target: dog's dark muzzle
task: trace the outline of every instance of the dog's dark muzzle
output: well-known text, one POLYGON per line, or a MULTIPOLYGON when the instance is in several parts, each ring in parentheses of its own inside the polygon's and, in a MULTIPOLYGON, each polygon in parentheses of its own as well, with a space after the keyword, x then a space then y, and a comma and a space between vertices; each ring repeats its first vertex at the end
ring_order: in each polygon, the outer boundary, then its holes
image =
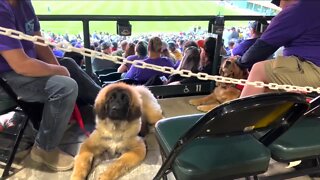
POLYGON ((126 107, 118 105, 113 105, 115 106, 111 106, 109 110, 109 117, 115 120, 119 120, 126 119, 128 111, 128 107, 126 107))
POLYGON ((114 120, 123 120, 127 118, 129 109, 129 97, 126 93, 119 91, 118 92, 114 92, 107 103, 106 104, 107 114, 108 112, 108 117, 114 120))

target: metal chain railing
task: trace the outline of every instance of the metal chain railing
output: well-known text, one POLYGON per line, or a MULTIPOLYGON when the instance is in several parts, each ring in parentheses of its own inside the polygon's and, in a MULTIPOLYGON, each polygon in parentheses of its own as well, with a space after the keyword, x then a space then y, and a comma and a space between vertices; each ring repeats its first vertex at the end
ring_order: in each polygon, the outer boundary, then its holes
POLYGON ((248 81, 244 79, 236 79, 214 75, 210 75, 205 73, 194 73, 188 70, 177 70, 171 67, 165 67, 146 63, 142 61, 129 61, 125 58, 117 56, 112 56, 104 54, 104 53, 85 48, 76 48, 69 44, 65 43, 55 43, 51 42, 43 37, 27 35, 19 31, 2 27, 0 25, 0 34, 13 38, 21 40, 25 40, 30 41, 38 45, 45 46, 49 45, 66 52, 71 52, 71 51, 79 53, 85 56, 90 57, 98 58, 111 61, 118 64, 127 63, 131 64, 138 68, 143 68, 150 69, 158 71, 169 74, 178 74, 184 77, 192 77, 190 76, 196 77, 201 80, 213 80, 217 82, 236 84, 243 85, 249 85, 261 88, 268 88, 274 90, 297 91, 308 92, 306 93, 315 92, 320 93, 320 87, 314 88, 315 87, 306 86, 304 87, 292 85, 281 85, 274 83, 266 83, 258 81, 252 82, 248 81))

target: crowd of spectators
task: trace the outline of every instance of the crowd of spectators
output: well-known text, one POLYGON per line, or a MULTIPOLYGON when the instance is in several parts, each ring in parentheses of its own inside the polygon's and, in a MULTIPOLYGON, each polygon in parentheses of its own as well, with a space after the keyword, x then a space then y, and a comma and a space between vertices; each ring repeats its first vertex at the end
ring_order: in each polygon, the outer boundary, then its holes
MULTIPOLYGON (((146 46, 148 42, 153 37, 160 37, 162 44, 161 53, 161 57, 166 57, 172 61, 176 69, 183 58, 183 48, 186 43, 195 42, 196 46, 203 46, 203 43, 206 38, 212 36, 198 26, 187 32, 173 33, 148 33, 130 36, 131 37, 127 37, 101 32, 93 32, 90 36, 91 49, 113 56, 119 56, 127 58, 131 60, 138 60, 145 59, 148 55, 139 55, 137 48, 138 42, 144 41, 146 46)), ((243 28, 241 27, 237 28, 233 27, 229 28, 225 28, 223 35, 224 46, 221 52, 222 55, 233 55, 232 51, 240 44, 244 41, 254 41, 250 39, 256 39, 260 35, 255 35, 253 30, 252 32, 254 22, 243 28)), ((59 46, 63 46, 69 44, 75 47, 80 48, 84 46, 83 38, 81 34, 72 35, 67 33, 65 34, 57 34, 50 32, 42 31, 43 35, 52 42, 56 42, 59 46)), ((115 68, 119 68, 119 65, 109 61, 93 58, 92 61, 92 65, 93 71, 100 71, 104 69, 115 68)), ((54 47, 53 52, 58 57, 64 57, 64 52, 54 47)), ((127 72, 130 68, 125 68, 122 65, 118 72, 127 72)), ((76 62, 79 64, 83 65, 83 62, 76 62)))

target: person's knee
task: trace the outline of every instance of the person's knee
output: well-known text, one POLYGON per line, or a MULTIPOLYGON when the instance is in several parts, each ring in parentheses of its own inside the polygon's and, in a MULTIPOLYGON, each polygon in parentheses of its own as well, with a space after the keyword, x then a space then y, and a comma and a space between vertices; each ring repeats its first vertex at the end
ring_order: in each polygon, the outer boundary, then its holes
POLYGON ((66 58, 66 57, 62 59, 58 62, 63 66, 65 66, 68 70, 70 69, 77 68, 78 66, 76 62, 71 58, 66 58))
POLYGON ((266 79, 265 63, 267 62, 263 61, 261 62, 259 62, 255 63, 250 71, 248 79, 252 80, 253 79, 259 81, 265 81, 266 79))
POLYGON ((56 93, 57 97, 61 97, 73 99, 75 100, 78 94, 78 86, 76 82, 76 81, 69 77, 63 76, 54 76, 55 80, 54 81, 58 82, 54 85, 56 86, 55 89, 56 89, 54 93, 55 95, 56 93))
POLYGON ((259 62, 255 63, 252 67, 251 71, 249 72, 255 72, 264 71, 264 62, 259 62))
POLYGON ((67 93, 70 92, 70 96, 72 96, 75 100, 78 95, 78 86, 77 82, 73 79, 68 77, 68 78, 65 79, 65 90, 66 88, 65 92, 67 93))

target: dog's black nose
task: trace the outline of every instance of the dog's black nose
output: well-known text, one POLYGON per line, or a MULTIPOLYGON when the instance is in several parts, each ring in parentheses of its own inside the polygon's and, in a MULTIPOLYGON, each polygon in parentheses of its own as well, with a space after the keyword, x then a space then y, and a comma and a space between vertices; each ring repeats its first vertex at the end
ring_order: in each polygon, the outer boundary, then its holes
POLYGON ((121 107, 119 106, 112 106, 111 109, 113 111, 117 111, 121 109, 121 107))

